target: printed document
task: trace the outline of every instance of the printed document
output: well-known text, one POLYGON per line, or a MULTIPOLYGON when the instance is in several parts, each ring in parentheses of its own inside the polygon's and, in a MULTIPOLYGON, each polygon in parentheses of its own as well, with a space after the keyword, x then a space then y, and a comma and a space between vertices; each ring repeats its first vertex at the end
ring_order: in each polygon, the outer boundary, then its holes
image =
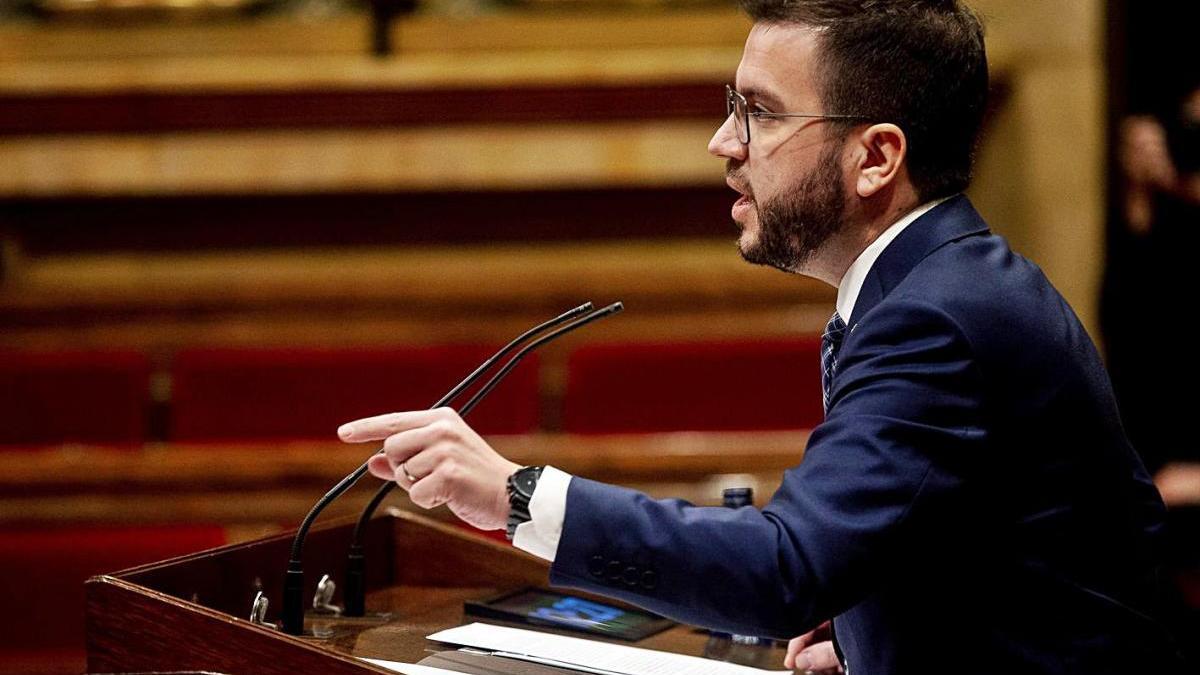
POLYGON ((414 664, 362 657, 361 660, 368 662, 374 665, 406 675, 461 675, 461 673, 454 671, 414 664))
POLYGON ((428 636, 430 640, 490 651, 493 655, 541 663, 603 675, 791 675, 792 670, 771 671, 696 657, 508 627, 479 623, 471 624, 442 631, 428 636))

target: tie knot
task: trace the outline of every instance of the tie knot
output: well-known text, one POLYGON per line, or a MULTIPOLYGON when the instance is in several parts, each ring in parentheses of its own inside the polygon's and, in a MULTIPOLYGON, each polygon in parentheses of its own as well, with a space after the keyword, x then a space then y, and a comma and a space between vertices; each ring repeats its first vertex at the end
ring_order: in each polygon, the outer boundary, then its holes
POLYGON ((840 344, 841 339, 846 329, 846 324, 836 310, 827 323, 823 336, 823 340, 829 342, 836 344, 840 344))

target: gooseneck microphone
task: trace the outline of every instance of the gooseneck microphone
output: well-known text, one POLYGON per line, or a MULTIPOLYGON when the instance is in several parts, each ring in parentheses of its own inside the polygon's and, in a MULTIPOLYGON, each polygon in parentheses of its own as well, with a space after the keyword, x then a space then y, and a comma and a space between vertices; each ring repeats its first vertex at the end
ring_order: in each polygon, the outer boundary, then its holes
MULTIPOLYGON (((347 571, 344 587, 344 616, 360 617, 365 614, 366 585, 365 580, 365 557, 363 541, 366 526, 381 503, 396 486, 396 482, 384 482, 364 509, 354 529, 347 561, 347 571)), ((495 373, 457 412, 464 418, 531 352, 579 328, 623 310, 623 303, 617 302, 587 315, 531 342, 521 349, 495 373)), ((506 353, 525 340, 562 322, 557 319, 525 333, 501 352, 506 353)))
MULTIPOLYGON (((302 556, 304 543, 309 530, 319 514, 334 500, 355 484, 368 471, 368 462, 364 463, 341 480, 316 503, 301 523, 294 538, 283 587, 282 627, 284 632, 293 635, 303 635, 304 612, 303 591, 304 582, 302 556)), ((430 407, 435 408, 442 407, 462 393, 498 362, 531 337, 572 320, 592 310, 592 304, 588 302, 525 332, 496 353, 430 407)), ((474 395, 467 404, 473 408, 508 372, 533 348, 578 327, 621 310, 621 303, 590 313, 526 346, 474 395)))

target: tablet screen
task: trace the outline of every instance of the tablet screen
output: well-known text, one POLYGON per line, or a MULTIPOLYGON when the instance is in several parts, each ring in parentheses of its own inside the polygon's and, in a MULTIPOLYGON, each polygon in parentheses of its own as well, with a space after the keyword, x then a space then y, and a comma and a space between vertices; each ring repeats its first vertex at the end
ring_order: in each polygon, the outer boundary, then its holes
POLYGON ((480 603, 467 603, 466 609, 468 614, 565 628, 629 640, 637 640, 670 627, 673 623, 657 615, 640 610, 621 608, 573 596, 542 589, 525 589, 480 603))

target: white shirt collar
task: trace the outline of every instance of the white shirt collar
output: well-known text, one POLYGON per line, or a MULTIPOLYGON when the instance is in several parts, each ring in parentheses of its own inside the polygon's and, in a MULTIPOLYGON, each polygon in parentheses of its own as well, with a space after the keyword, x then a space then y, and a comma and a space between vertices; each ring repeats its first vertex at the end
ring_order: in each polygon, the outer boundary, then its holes
POLYGON ((863 251, 847 270, 839 284, 836 303, 837 312, 848 324, 865 279, 877 259, 893 240, 914 221, 951 197, 946 197, 922 205, 911 211, 886 229, 863 251))

